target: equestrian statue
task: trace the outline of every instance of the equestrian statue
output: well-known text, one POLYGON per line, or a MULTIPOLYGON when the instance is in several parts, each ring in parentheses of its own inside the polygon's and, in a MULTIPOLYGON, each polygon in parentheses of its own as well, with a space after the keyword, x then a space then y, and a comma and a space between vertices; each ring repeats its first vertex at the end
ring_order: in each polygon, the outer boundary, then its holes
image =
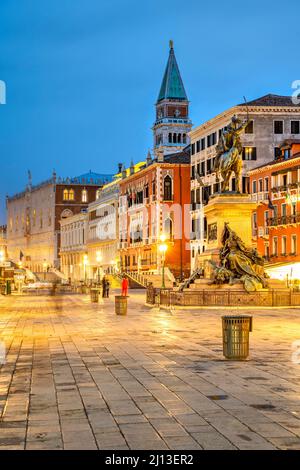
POLYGON ((235 176, 236 186, 236 192, 241 194, 241 183, 242 161, 242 149, 243 149, 240 136, 249 123, 249 119, 243 122, 235 116, 233 116, 230 123, 222 133, 219 141, 216 147, 216 155, 214 167, 214 171, 216 172, 216 179, 219 183, 221 175, 223 180, 221 184, 221 193, 228 192, 229 190, 229 182, 233 172, 235 176))

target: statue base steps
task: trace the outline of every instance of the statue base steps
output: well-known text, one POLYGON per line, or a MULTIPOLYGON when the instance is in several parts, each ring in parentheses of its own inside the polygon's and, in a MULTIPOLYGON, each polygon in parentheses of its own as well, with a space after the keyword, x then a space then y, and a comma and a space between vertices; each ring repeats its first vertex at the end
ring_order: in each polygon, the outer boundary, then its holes
MULTIPOLYGON (((203 278, 205 279, 197 279, 192 283, 190 284, 189 288, 183 289, 184 292, 209 290, 210 291, 239 291, 244 290, 244 286, 242 281, 237 281, 231 285, 227 283, 219 285, 215 284, 211 284, 211 280, 203 278)), ((257 290, 261 292, 266 292, 270 290, 279 290, 288 288, 285 281, 274 279, 268 279, 268 288, 264 288, 257 290)))

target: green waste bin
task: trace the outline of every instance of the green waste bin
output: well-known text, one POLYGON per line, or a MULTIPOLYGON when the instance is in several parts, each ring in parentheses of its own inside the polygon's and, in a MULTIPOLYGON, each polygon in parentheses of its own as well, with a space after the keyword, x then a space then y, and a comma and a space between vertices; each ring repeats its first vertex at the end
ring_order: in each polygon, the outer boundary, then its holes
POLYGON ((90 291, 90 299, 92 303, 98 303, 99 299, 99 289, 97 288, 91 288, 90 291))
POLYGON ((115 296, 115 313, 118 315, 127 315, 127 297, 125 296, 115 296))
POLYGON ((252 332, 252 316, 223 316, 222 319, 223 341, 223 353, 226 359, 233 360, 244 360, 248 358, 249 352, 249 333, 252 332))

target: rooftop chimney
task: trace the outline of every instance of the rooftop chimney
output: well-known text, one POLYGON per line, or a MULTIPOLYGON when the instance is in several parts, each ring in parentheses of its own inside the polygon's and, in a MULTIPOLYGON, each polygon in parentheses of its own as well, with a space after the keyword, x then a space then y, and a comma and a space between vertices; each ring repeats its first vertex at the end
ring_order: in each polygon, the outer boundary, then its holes
POLYGON ((158 150, 157 148, 157 162, 161 162, 160 163, 164 162, 164 153, 163 149, 159 148, 158 150))

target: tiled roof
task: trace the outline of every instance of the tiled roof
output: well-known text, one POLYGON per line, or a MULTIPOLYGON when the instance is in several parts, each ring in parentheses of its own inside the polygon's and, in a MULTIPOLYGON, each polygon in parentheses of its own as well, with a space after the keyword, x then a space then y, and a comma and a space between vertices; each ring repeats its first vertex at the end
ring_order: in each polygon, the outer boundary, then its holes
MULTIPOLYGON (((294 104, 291 96, 284 96, 272 94, 268 94, 264 96, 246 103, 248 104, 246 105, 253 106, 273 106, 294 107, 299 107, 300 109, 300 105, 294 104)), ((242 103, 237 106, 245 106, 245 103, 242 103)))
POLYGON ((250 175, 253 171, 254 174, 256 170, 259 170, 265 167, 266 168, 278 164, 286 162, 292 161, 295 159, 300 157, 300 152, 299 152, 288 158, 279 158, 270 162, 256 167, 248 171, 250 175))
POLYGON ((189 145, 186 147, 181 151, 176 153, 170 154, 164 156, 164 162, 169 163, 188 164, 190 163, 191 156, 190 151, 190 147, 189 145))
POLYGON ((113 175, 111 174, 99 174, 91 171, 88 173, 86 173, 76 177, 72 178, 70 178, 70 183, 85 184, 92 184, 101 185, 109 182, 113 180, 113 175))

